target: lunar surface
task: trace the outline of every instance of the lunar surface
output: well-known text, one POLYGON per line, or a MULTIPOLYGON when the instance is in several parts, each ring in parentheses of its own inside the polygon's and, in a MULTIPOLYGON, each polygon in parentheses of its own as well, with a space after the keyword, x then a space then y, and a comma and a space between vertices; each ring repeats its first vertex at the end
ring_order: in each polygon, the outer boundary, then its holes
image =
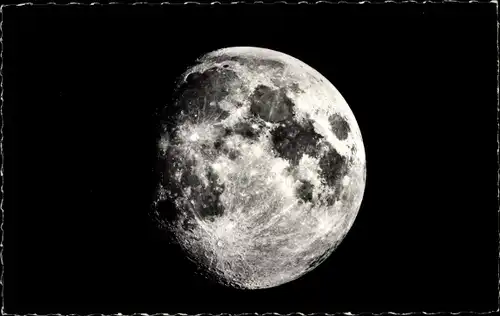
POLYGON ((365 187, 366 174, 365 151, 359 127, 349 106, 334 86, 321 74, 298 59, 276 51, 252 47, 233 47, 218 50, 202 56, 180 77, 173 101, 162 120, 162 129, 158 144, 160 179, 154 204, 155 218, 161 227, 173 235, 188 257, 210 278, 224 285, 245 289, 254 289, 274 287, 295 280, 321 264, 336 248, 351 228, 361 204, 365 187))

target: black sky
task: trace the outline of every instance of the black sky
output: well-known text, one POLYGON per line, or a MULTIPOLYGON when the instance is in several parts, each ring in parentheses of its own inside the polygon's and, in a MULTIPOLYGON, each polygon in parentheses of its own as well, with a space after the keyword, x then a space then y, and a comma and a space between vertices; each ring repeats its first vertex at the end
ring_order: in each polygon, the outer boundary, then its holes
POLYGON ((483 311, 497 309, 497 257, 496 124, 496 27, 495 4, 391 4, 383 5, 322 5, 300 6, 271 5, 195 6, 36 6, 3 8, 5 199, 5 306, 8 313, 258 312, 415 311, 483 311), (320 267, 296 281, 273 289, 250 292, 235 291, 215 286, 194 276, 176 251, 154 232, 147 216, 153 182, 155 111, 169 102, 175 80, 196 57, 211 50, 231 46, 257 46, 281 51, 304 61, 327 77, 344 96, 357 118, 365 143, 367 158, 367 184, 363 204, 354 225, 336 252, 320 267))

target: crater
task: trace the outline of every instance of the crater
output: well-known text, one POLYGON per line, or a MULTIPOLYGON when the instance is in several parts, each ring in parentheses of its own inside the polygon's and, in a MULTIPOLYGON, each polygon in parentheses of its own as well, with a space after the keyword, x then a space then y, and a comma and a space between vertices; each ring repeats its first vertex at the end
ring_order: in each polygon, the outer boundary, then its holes
POLYGON ((346 120, 338 114, 334 114, 329 117, 329 122, 333 132, 339 140, 344 140, 347 138, 350 131, 350 127, 346 120))
POLYGON ((287 120, 279 125, 278 127, 271 131, 271 139, 278 156, 289 161, 292 166, 296 166, 304 154, 307 154, 312 157, 316 157, 319 149, 317 145, 322 136, 315 132, 312 124, 309 120, 304 126, 292 120, 287 120))
POLYGON ((217 139, 214 143, 214 147, 217 151, 218 150, 222 147, 223 141, 221 139, 217 139))
POLYGON ((267 86, 263 85, 258 85, 250 96, 250 109, 251 113, 268 122, 278 122, 293 118, 292 117, 294 103, 286 96, 285 89, 278 89, 274 90, 267 86))

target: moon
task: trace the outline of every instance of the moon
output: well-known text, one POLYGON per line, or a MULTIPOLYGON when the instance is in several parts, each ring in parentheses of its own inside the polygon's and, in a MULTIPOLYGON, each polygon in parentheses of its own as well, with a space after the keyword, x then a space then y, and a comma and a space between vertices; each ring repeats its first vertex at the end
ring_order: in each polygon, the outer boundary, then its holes
POLYGON ((250 47, 232 47, 217 50, 203 55, 179 78, 172 103, 168 107, 169 116, 162 117, 161 132, 158 138, 158 173, 160 177, 153 206, 156 220, 160 228, 172 234, 189 259, 195 262, 205 276, 223 285, 243 289, 258 289, 274 287, 293 281, 317 267, 337 248, 352 226, 362 202, 366 178, 365 150, 359 126, 349 106, 336 88, 320 73, 300 60, 283 53, 264 48, 250 47), (167 201, 176 207, 162 207, 167 201))

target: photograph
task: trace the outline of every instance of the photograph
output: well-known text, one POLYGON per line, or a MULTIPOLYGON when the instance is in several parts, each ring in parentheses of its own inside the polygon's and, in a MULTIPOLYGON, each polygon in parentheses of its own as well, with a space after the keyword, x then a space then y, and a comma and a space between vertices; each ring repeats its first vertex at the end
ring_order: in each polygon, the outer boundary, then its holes
POLYGON ((270 3, 236 3, 38 4, 1 6, 1 29, 2 277, 2 314, 117 315, 145 314, 185 315, 325 313, 330 314, 487 313, 499 310, 498 43, 498 3, 270 3))

